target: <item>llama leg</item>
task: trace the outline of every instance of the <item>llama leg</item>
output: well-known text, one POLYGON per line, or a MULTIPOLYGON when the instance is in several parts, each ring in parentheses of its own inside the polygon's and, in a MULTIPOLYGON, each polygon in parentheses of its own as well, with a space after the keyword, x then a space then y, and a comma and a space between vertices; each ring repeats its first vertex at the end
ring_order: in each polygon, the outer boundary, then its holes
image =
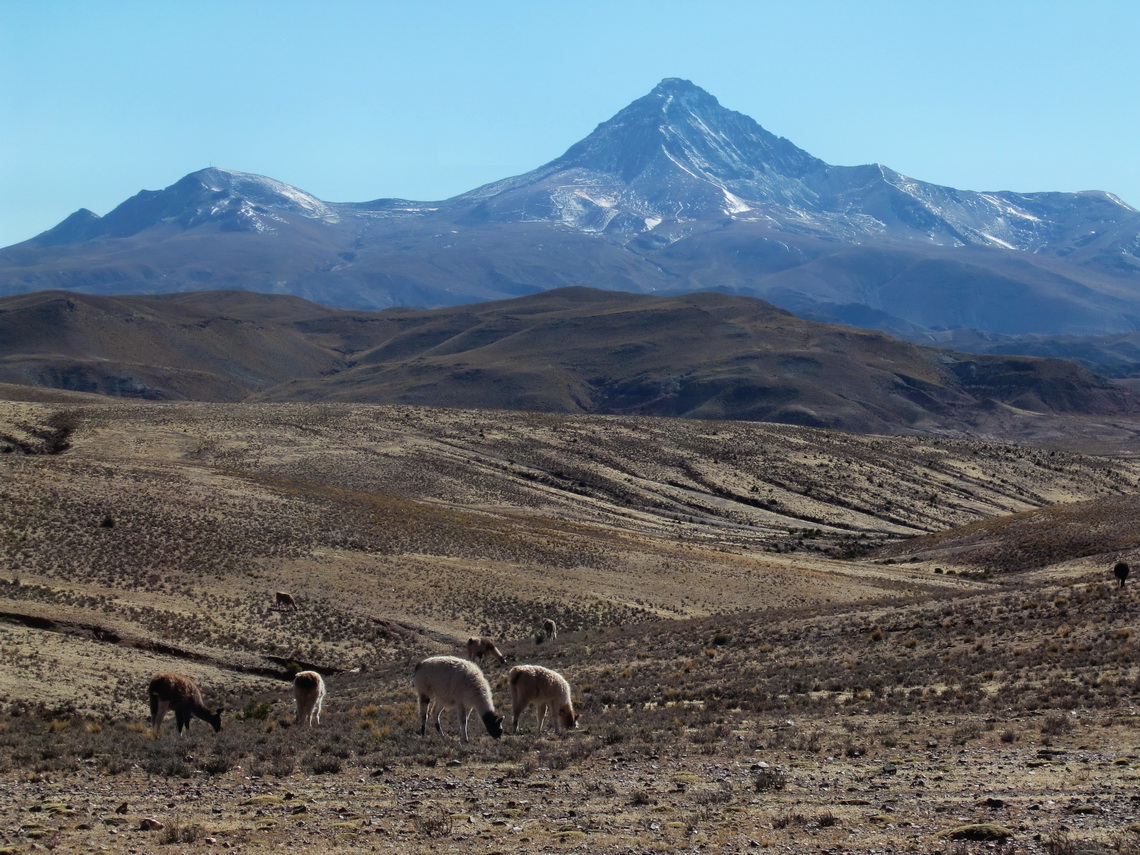
POLYGON ((168 709, 168 705, 152 695, 151 700, 151 727, 153 732, 157 737, 162 722, 168 709))
POLYGON ((458 723, 461 738, 461 742, 466 743, 468 742, 467 722, 469 713, 469 710, 461 704, 457 705, 458 723))
POLYGON ((425 695, 420 695, 418 699, 419 705, 419 714, 421 722, 421 737, 426 736, 426 730, 429 713, 430 699, 425 695))

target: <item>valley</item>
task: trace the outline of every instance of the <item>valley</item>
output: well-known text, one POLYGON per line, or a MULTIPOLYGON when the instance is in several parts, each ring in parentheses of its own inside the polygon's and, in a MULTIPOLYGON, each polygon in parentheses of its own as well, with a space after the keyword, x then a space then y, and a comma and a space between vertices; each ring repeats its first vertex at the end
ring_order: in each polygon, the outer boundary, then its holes
MULTIPOLYGON (((1113 562, 1136 559, 1139 462, 1129 453, 1128 420, 1078 419, 1048 447, 944 436, 874 436, 767 423, 335 403, 155 403, 24 388, 0 405, 0 793, 0 846, 9 851, 165 851, 213 846, 266 853, 292 841, 343 851, 771 851, 1136 852, 1137 746, 1134 590, 1111 579, 1113 562), (420 738, 409 672, 424 655, 460 652, 467 636, 492 635, 511 661, 547 664, 568 677, 583 724, 564 738, 535 734, 533 713, 497 743, 473 719, 471 744, 458 744, 453 716, 444 715, 444 734, 420 738), (196 721, 190 737, 147 734, 145 688, 151 673, 176 669, 198 680, 209 704, 226 707, 221 734, 196 721), (322 670, 330 691, 320 727, 293 727, 289 675, 300 666, 322 670), (557 642, 541 641, 538 624, 549 616, 560 626, 557 642), (296 612, 275 606, 278 589, 296 596, 296 612)), ((503 667, 487 665, 497 706, 509 716, 503 667)))

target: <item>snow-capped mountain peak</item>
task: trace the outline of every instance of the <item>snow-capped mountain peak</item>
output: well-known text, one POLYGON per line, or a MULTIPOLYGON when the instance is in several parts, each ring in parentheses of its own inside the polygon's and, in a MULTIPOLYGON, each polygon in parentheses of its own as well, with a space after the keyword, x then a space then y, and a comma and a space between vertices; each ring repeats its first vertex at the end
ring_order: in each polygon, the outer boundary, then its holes
POLYGON ((210 167, 189 174, 163 190, 140 192, 101 218, 82 208, 58 226, 34 240, 45 245, 78 239, 84 240, 99 236, 123 238, 165 222, 185 229, 211 224, 223 231, 248 231, 266 234, 274 234, 280 225, 295 217, 336 222, 338 217, 330 206, 308 193, 272 178, 236 171, 210 167))
POLYGON ((262 206, 280 212, 288 211, 311 219, 335 219, 336 215, 329 206, 315 197, 291 185, 264 176, 211 167, 192 174, 187 177, 197 180, 202 186, 223 198, 241 200, 251 206, 262 206))
POLYGON ((648 291, 718 289, 757 294, 795 311, 822 306, 825 316, 904 329, 944 329, 963 326, 1011 332, 1042 330, 1103 331, 1140 327, 1140 301, 1133 298, 1140 275, 1140 214, 1106 192, 1048 193, 974 192, 922 182, 880 164, 832 166, 773 133, 687 80, 668 77, 545 165, 443 201, 380 200, 333 204, 275 179, 213 167, 192 173, 164 190, 139 192, 102 218, 82 209, 39 237, 3 251, 0 293, 50 287, 117 289, 123 281, 138 291, 183 290, 209 282, 238 288, 266 287, 351 306, 436 305, 522 294, 568 284, 648 291))

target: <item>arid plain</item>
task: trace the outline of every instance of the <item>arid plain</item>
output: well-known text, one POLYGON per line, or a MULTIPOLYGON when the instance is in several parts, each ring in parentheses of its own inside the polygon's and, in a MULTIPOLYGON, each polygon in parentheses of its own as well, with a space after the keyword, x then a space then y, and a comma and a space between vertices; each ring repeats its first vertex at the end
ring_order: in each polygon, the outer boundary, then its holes
MULTIPOLYGON (((1039 446, 946 437, 875 437, 771 424, 333 404, 147 404, 52 392, 0 405, 0 852, 275 851, 284 846, 350 852, 917 852, 1100 853, 1140 851, 1140 723, 1132 583, 1118 588, 1110 567, 1140 552, 1134 424, 1073 420, 1038 431, 1039 446), (565 737, 536 733, 533 715, 497 742, 476 726, 468 746, 445 715, 445 738, 420 738, 409 672, 423 655, 459 652, 470 634, 493 635, 510 660, 553 666, 570 680, 583 725, 565 737), (145 689, 151 673, 176 669, 197 679, 209 705, 226 707, 221 734, 196 721, 190 737, 148 735, 145 689), (301 665, 324 671, 330 693, 318 728, 294 727, 288 676, 301 665), (539 623, 549 616, 561 627, 555 642, 539 642, 539 623), (296 612, 273 605, 278 589, 297 597, 296 612)), ((503 667, 487 665, 499 711, 509 714, 503 667)))

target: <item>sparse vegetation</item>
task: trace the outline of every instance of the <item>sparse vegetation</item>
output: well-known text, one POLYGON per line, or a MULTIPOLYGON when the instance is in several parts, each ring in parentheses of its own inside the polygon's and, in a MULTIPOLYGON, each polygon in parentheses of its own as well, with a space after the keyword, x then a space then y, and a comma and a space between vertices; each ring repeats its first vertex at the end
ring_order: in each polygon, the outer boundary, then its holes
MULTIPOLYGON (((990 845, 1018 855, 1095 845, 1126 853, 1135 774, 1136 594, 1110 577, 1132 506, 1120 493, 1135 484, 1135 463, 1062 455, 1058 455, 964 441, 864 438, 790 428, 660 422, 328 406, 240 407, 114 405, 69 408, 71 448, 56 454, 5 454, 0 511, 0 681, 0 848, 44 844, 59 852, 218 845, 258 853, 294 840, 352 851, 406 851, 410 847, 509 852, 576 845, 600 852, 774 848, 916 852, 990 845), (471 744, 418 735, 410 665, 427 653, 458 652, 470 634, 492 635, 512 661, 546 663, 571 677, 583 729, 566 736, 488 738, 473 721, 471 744), (1094 558, 983 574, 971 563, 913 561, 906 535, 968 523, 1004 531, 986 518, 1006 515, 1035 531, 1031 510, 1065 495, 1104 507, 1094 558), (210 706, 226 708, 220 734, 197 722, 189 738, 147 733, 144 689, 150 673, 173 668, 193 675, 210 706), (316 665, 325 670, 329 694, 319 728, 294 727, 290 675, 316 665), (898 544, 890 564, 825 551, 884 540, 898 544), (953 837, 954 830, 989 825, 1013 831, 1009 839, 953 837), (305 591, 297 612, 273 609, 274 590, 305 591), (731 497, 779 495, 782 518, 731 497), (557 641, 535 637, 535 614, 558 621, 557 641), (153 813, 164 828, 142 833, 139 819, 153 813)), ((0 432, 21 437, 19 425, 48 425, 54 409, 12 404, 0 432)), ((506 703, 505 668, 486 668, 501 712, 506 703)))

